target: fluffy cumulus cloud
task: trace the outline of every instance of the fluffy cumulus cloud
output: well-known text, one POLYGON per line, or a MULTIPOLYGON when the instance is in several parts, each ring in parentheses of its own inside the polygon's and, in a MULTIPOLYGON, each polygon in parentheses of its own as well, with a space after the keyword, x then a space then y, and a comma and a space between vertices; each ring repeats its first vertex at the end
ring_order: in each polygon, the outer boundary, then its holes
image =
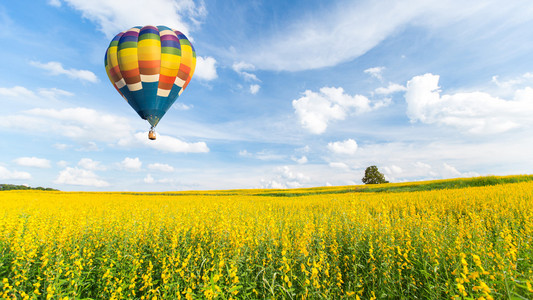
POLYGON ((167 164, 155 163, 153 163, 148 165, 148 169, 153 170, 164 172, 173 172, 174 170, 175 169, 171 166, 167 164))
POLYGON ((352 155, 356 153, 358 146, 355 140, 351 139, 347 139, 347 140, 328 143, 328 149, 332 152, 336 154, 352 155))
POLYGON ((428 73, 423 75, 413 77, 407 84, 407 90, 405 94, 407 105, 407 114, 412 122, 420 122, 428 124, 437 124, 455 127, 463 131, 474 134, 489 134, 505 132, 515 128, 531 126, 533 122, 531 118, 533 114, 533 88, 529 87, 515 91, 513 99, 507 100, 496 97, 484 92, 463 92, 443 95, 438 84, 440 76, 428 73))
POLYGON ((126 136, 119 140, 118 144, 119 146, 132 147, 144 146, 159 150, 165 152, 171 152, 178 153, 176 152, 193 153, 205 153, 209 152, 209 148, 205 142, 188 143, 173 137, 159 134, 157 135, 157 139, 152 141, 147 139, 148 133, 146 132, 138 132, 134 134, 126 136))
POLYGON ((271 188, 278 189, 293 188, 297 188, 304 187, 309 181, 310 183, 311 178, 300 172, 296 172, 292 170, 289 166, 277 167, 274 173, 274 178, 268 180, 262 179, 262 188, 271 188))
POLYGON ((83 158, 78 162, 78 166, 81 168, 94 171, 99 170, 106 170, 107 168, 98 161, 95 161, 89 158, 83 158))
POLYGON ((60 172, 58 176, 54 181, 54 183, 59 184, 73 185, 80 186, 105 187, 109 186, 109 183, 103 180, 91 170, 87 170, 75 167, 67 167, 60 172))
POLYGON ((40 168, 50 168, 51 164, 50 160, 42 158, 32 157, 21 157, 16 159, 15 158, 14 162, 19 165, 24 166, 40 168))
POLYGON ((317 134, 324 133, 328 126, 329 122, 336 120, 344 120, 347 116, 361 114, 383 106, 387 105, 387 102, 377 102, 372 105, 369 99, 362 95, 350 95, 345 93, 343 88, 327 87, 322 87, 318 93, 306 89, 301 98, 291 101, 296 114, 300 121, 302 126, 312 133, 317 134))
MULTIPOLYGON (((116 0, 112 1, 102 0, 94 0, 90 1, 80 0, 61 0, 81 13, 83 17, 97 24, 100 30, 109 38, 124 30, 137 25, 159 25, 164 24, 172 28, 179 30, 188 35, 191 28, 198 25, 203 19, 207 13, 203 2, 196 2, 192 0, 153 0, 149 1, 139 0, 116 0)), ((57 6, 58 1, 51 1, 57 6)))
POLYGON ((256 84, 252 84, 251 86, 250 84, 250 93, 254 95, 257 94, 260 89, 260 85, 256 84))
POLYGON ((131 171, 140 171, 142 166, 142 163, 138 157, 134 158, 132 158, 126 157, 120 164, 120 166, 124 169, 131 171))
POLYGON ((150 184, 155 182, 155 179, 150 175, 152 174, 147 174, 145 178, 143 180, 145 183, 150 184))
POLYGON ((31 61, 30 64, 34 66, 48 71, 50 75, 66 75, 71 78, 90 82, 95 83, 99 81, 97 76, 93 72, 86 70, 81 70, 70 68, 72 69, 65 69, 60 62, 54 62, 54 61, 46 63, 42 63, 35 61, 31 61))
POLYGON ((8 169, 0 165, 0 179, 5 180, 23 180, 30 179, 32 178, 31 174, 27 172, 15 171, 8 170, 8 169))
POLYGON ((195 78, 198 78, 202 80, 208 81, 216 79, 218 77, 216 67, 216 60, 212 57, 204 57, 198 56, 197 58, 195 71, 194 74, 195 78))

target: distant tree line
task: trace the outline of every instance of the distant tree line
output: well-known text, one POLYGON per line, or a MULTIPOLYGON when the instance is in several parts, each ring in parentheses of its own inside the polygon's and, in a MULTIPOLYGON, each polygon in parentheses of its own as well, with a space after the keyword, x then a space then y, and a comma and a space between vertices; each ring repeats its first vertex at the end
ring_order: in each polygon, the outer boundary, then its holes
POLYGON ((53 191, 59 191, 59 190, 51 188, 37 187, 31 187, 22 185, 4 184, 0 184, 0 191, 13 190, 34 190, 53 191))

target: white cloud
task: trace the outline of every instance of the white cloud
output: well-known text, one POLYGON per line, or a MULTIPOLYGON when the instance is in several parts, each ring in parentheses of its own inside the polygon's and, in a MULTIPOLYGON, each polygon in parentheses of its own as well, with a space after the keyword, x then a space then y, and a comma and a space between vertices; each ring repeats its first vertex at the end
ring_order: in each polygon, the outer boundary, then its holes
POLYGON ((4 96, 21 98, 28 97, 33 97, 35 96, 34 92, 31 91, 24 87, 20 86, 15 86, 11 88, 0 88, 0 95, 4 96))
POLYGON ((528 87, 515 91, 513 100, 506 100, 496 97, 484 92, 466 92, 441 95, 441 91, 438 85, 439 76, 428 73, 423 75, 413 77, 407 84, 407 90, 405 97, 407 104, 407 114, 412 123, 418 121, 428 124, 438 124, 455 127, 473 134, 491 134, 504 132, 516 128, 532 125, 533 105, 533 88, 528 87))
MULTIPOLYGON (((47 133, 48 132, 75 140, 82 143, 82 148, 77 150, 92 151, 99 150, 94 141, 101 141, 123 147, 148 147, 167 152, 210 152, 205 142, 187 143, 172 137, 158 134, 157 140, 153 141, 147 140, 148 132, 139 132, 135 133, 128 120, 128 119, 114 115, 105 113, 91 109, 79 107, 78 108, 56 109, 32 109, 24 112, 18 115, 13 115, 0 118, 0 126, 4 128, 18 129, 26 131, 32 134, 47 133)), ((63 148, 60 144, 58 147, 63 148)))
POLYGON ((351 139, 347 139, 347 140, 328 143, 328 149, 332 152, 336 154, 340 154, 353 155, 357 150, 358 146, 355 140, 351 139))
POLYGON ((312 133, 317 134, 323 133, 327 128, 329 122, 335 120, 344 120, 348 115, 361 114, 372 110, 369 99, 361 95, 356 95, 352 96, 344 93, 343 88, 323 87, 318 94, 307 89, 301 98, 292 101, 292 104, 299 119, 303 127, 307 129, 312 133))
POLYGON ((270 180, 261 179, 262 188, 272 188, 277 189, 294 188, 298 188, 302 187, 312 179, 300 172, 295 172, 288 166, 284 166, 276 168, 274 178, 270 180))
POLYGON ((529 86, 530 88, 533 84, 533 73, 528 72, 518 76, 507 77, 501 78, 497 75, 493 76, 491 81, 498 89, 492 89, 490 92, 499 97, 506 98, 513 97, 516 91, 517 90, 522 89, 529 86))
POLYGON ((54 183, 58 184, 62 184, 83 186, 104 187, 109 186, 109 183, 103 180, 93 172, 89 170, 82 169, 76 168, 68 167, 60 172, 54 183))
POLYGON ((232 68, 235 72, 240 73, 244 71, 251 71, 255 70, 255 66, 252 64, 242 61, 238 62, 235 62, 232 66, 232 68))
POLYGON ((205 57, 198 56, 197 58, 195 71, 194 73, 194 77, 197 78, 208 81, 216 79, 218 77, 216 67, 216 60, 212 57, 205 57))
POLYGON ((19 165, 24 166, 40 168, 50 168, 51 166, 50 160, 41 158, 33 157, 21 157, 16 159, 15 158, 14 162, 19 165))
POLYGON ((48 0, 48 4, 55 7, 61 7, 61 3, 60 0, 48 0))
POLYGON ((428 164, 421 162, 418 161, 414 163, 414 166, 418 168, 425 169, 431 169, 431 166, 428 164))
POLYGON ((286 158, 286 156, 282 154, 278 154, 268 150, 263 150, 255 153, 251 153, 246 150, 241 150, 240 152, 239 150, 239 155, 245 157, 249 157, 257 159, 264 161, 268 161, 281 160, 286 158))
MULTIPOLYGON (((331 162, 329 166, 343 169, 342 164, 351 167, 345 170, 355 174, 353 178, 358 179, 362 178, 364 169, 369 166, 376 165, 392 182, 440 179, 444 178, 465 177, 493 174, 501 175, 522 174, 527 174, 533 165, 529 162, 530 150, 533 145, 533 140, 520 138, 520 132, 514 136, 501 136, 501 139, 489 139, 485 141, 481 139, 459 141, 454 136, 450 139, 439 137, 434 138, 438 141, 431 142, 424 139, 420 141, 411 141, 403 143, 379 143, 359 145, 355 156, 344 156, 341 161, 332 153, 325 159, 331 162), (356 175, 361 169, 361 176, 356 175)), ((336 177, 322 171, 330 176, 329 181, 336 185, 341 184, 340 180, 348 174, 336 177)))
POLYGON ((79 107, 78 108, 54 109, 44 109, 38 108, 29 110, 17 115, 8 116, 0 119, 0 125, 6 128, 12 128, 25 130, 29 132, 36 133, 49 132, 76 140, 80 141, 94 140, 110 142, 131 134, 132 130, 127 119, 113 115, 104 113, 91 109, 79 107))
POLYGON ((243 71, 239 74, 246 80, 244 81, 254 81, 259 82, 261 81, 255 74, 243 71))
POLYGON ((480 176, 480 174, 476 172, 465 172, 463 173, 459 171, 454 167, 446 163, 443 163, 443 170, 442 172, 446 178, 463 177, 475 177, 480 176))
MULTIPOLYGON (((250 81, 261 82, 261 80, 254 74, 247 71, 251 71, 255 70, 255 66, 252 64, 241 61, 242 62, 237 62, 232 65, 232 69, 245 79, 245 81, 250 81)), ((254 94, 253 91, 252 94, 254 94)))
POLYGON ((191 26, 197 26, 207 13, 203 2, 196 2, 192 0, 153 0, 149 1, 139 0, 116 0, 112 1, 102 0, 94 0, 90 1, 78 0, 62 0, 75 9, 81 12, 83 17, 97 24, 100 30, 109 38, 136 25, 148 25, 146 24, 160 25, 164 24, 172 28, 180 31, 188 35, 191 26))
POLYGON ((98 170, 106 170, 106 167, 101 164, 101 162, 92 160, 93 159, 87 158, 83 158, 78 162, 78 166, 84 169, 95 171, 98 170))
POLYGON ((390 167, 388 166, 384 167, 384 173, 387 175, 398 175, 402 173, 403 172, 402 168, 396 165, 391 165, 390 167))
POLYGON ((257 84, 254 84, 250 85, 250 93, 254 95, 257 94, 258 90, 259 92, 260 87, 261 86, 257 84))
POLYGON ((95 83, 99 81, 97 76, 93 72, 86 70, 81 70, 70 68, 72 69, 65 69, 60 62, 56 62, 52 61, 44 64, 36 61, 30 61, 30 64, 34 66, 48 71, 52 75, 66 75, 71 78, 90 82, 95 83))
POLYGON ((153 163, 148 165, 148 169, 164 172, 173 172, 174 170, 175 169, 171 166, 167 164, 155 163, 153 163))
POLYGON ((159 134, 157 134, 157 140, 147 140, 148 132, 138 132, 134 134, 126 136, 119 140, 118 145, 121 146, 144 146, 156 149, 165 152, 169 152, 200 153, 205 153, 209 152, 209 149, 205 142, 201 142, 189 143, 185 142, 173 137, 159 134))
POLYGON ((75 95, 74 94, 70 92, 56 88, 43 88, 38 90, 39 95, 49 99, 56 99, 60 96, 66 96, 70 97, 75 95))
MULTIPOLYGON (((261 80, 254 74, 248 71, 254 71, 256 67, 252 64, 242 61, 239 62, 235 62, 232 66, 232 69, 242 77, 245 81, 250 82, 261 82, 261 80)), ((249 86, 249 90, 251 94, 256 95, 259 91, 261 86, 258 84, 254 83, 249 86)))
POLYGON ((522 85, 526 83, 531 83, 533 80, 533 74, 529 72, 522 74, 521 76, 510 78, 505 79, 502 81, 499 76, 495 75, 496 76, 493 76, 491 81, 499 87, 504 89, 513 88, 522 85))
POLYGON ((364 73, 366 73, 375 78, 380 79, 378 80, 383 80, 382 73, 385 68, 386 67, 380 66, 382 67, 375 67, 369 68, 364 70, 364 73))
POLYGON ((279 26, 280 30, 262 34, 255 40, 239 49, 239 56, 253 64, 259 69, 298 71, 333 66, 357 58, 376 46, 389 37, 411 25, 424 28, 439 29, 445 26, 468 26, 469 31, 487 35, 486 28, 498 28, 509 23, 520 24, 526 20, 531 20, 526 16, 531 13, 530 4, 523 1, 513 1, 507 2, 504 10, 500 1, 471 1, 467 2, 458 0, 430 1, 425 0, 381 1, 364 0, 362 1, 348 1, 329 10, 319 9, 313 12, 306 11, 301 18, 293 18, 283 26, 279 26))
POLYGON ((155 182, 154 178, 149 174, 147 174, 147 176, 142 180, 146 183, 150 184, 155 182))
POLYGON ((306 156, 303 156, 299 158, 295 157, 292 157, 291 159, 299 164, 304 164, 308 162, 308 160, 306 156))
POLYGON ((31 174, 27 172, 15 171, 11 171, 6 168, 2 166, 0 166, 0 179, 5 180, 21 180, 30 179, 32 178, 31 174))
POLYGON ((461 174, 455 167, 451 166, 446 163, 443 163, 443 167, 445 171, 449 176, 447 177, 456 177, 461 175, 461 174))
POLYGON ((172 108, 177 110, 184 111, 189 110, 194 106, 192 105, 187 105, 183 103, 179 102, 175 102, 172 106, 172 108))
POLYGON ((249 152, 245 149, 240 151, 239 150, 239 154, 240 156, 249 157, 253 156, 253 154, 249 152))
POLYGON ((270 180, 268 181, 262 180, 262 187, 260 188, 277 189, 286 189, 287 187, 287 185, 283 183, 279 182, 275 180, 270 180))
POLYGON ((281 154, 278 154, 271 151, 266 150, 262 150, 254 154, 254 157, 260 160, 267 161, 276 160, 280 160, 285 158, 285 155, 281 154))
POLYGON ((346 163, 340 162, 331 162, 330 161, 329 166, 333 168, 337 168, 345 170, 349 170, 350 168, 346 163))
POLYGON ((10 105, 19 104, 30 104, 33 108, 37 105, 41 106, 45 106, 49 105, 54 104, 54 101, 49 101, 50 100, 57 100, 63 97, 70 97, 75 95, 70 92, 61 89, 55 88, 40 88, 33 90, 20 86, 15 86, 10 88, 6 88, 4 87, 0 88, 0 96, 0 100, 15 100, 18 102, 11 102, 10 105), (49 100, 47 101, 41 101, 45 98, 44 100, 49 100))
POLYGON ((142 166, 142 163, 138 157, 134 158, 132 158, 126 157, 120 164, 120 166, 124 169, 131 171, 140 171, 142 166))
POLYGON ((395 83, 388 83, 390 84, 386 87, 380 87, 375 89, 375 93, 377 94, 381 94, 386 95, 392 94, 397 92, 406 91, 407 89, 406 87, 395 83))

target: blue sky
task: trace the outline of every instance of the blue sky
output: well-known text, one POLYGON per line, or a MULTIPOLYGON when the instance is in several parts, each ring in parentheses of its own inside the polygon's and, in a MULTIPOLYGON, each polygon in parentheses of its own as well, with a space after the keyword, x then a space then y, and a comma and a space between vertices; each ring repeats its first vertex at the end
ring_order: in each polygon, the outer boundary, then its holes
POLYGON ((251 188, 288 188, 360 184, 366 167, 374 164, 393 182, 488 175, 531 174, 533 169, 533 7, 532 1, 461 1, 457 0, 355 1, 286 1, 92 0, 65 0, 35 1, 0 1, 0 134, 0 182, 73 190, 152 191, 251 188), (103 62, 104 53, 114 34, 138 25, 165 25, 185 32, 195 47, 198 59, 194 79, 157 126, 158 138, 155 142, 147 140, 148 123, 139 118, 108 81, 103 62))

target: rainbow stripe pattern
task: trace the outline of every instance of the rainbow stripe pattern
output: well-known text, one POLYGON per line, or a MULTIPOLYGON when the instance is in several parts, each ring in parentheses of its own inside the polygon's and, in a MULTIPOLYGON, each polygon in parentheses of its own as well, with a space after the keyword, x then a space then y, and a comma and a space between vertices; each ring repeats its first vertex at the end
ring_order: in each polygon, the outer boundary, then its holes
POLYGON ((105 56, 105 66, 107 75, 116 89, 139 115, 155 127, 163 116, 187 86, 192 78, 196 64, 196 53, 194 47, 183 33, 165 26, 136 26, 115 36, 107 49, 105 56))

